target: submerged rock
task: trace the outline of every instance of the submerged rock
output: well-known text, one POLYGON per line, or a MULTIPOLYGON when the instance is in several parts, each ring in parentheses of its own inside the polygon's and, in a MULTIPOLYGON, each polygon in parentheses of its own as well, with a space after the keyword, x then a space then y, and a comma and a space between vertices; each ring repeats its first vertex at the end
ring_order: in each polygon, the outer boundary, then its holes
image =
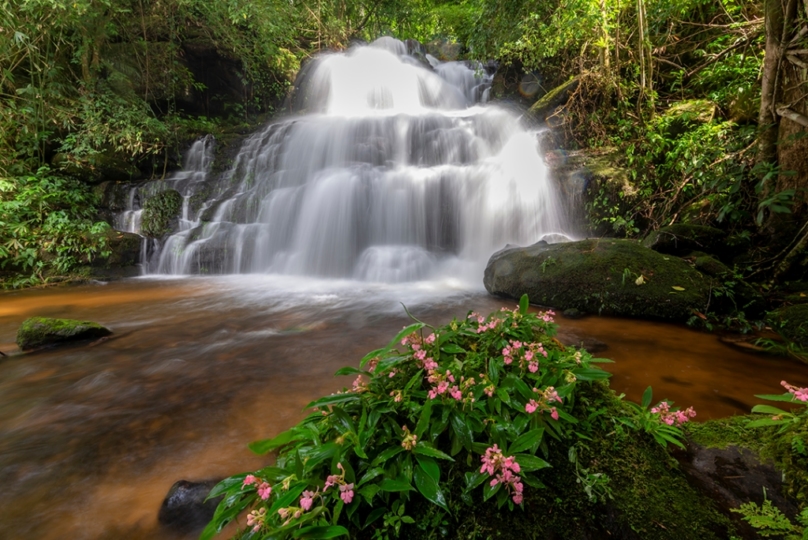
POLYGON ((95 322, 66 319, 59 319, 39 317, 33 317, 24 321, 18 331, 16 341, 21 350, 29 350, 49 345, 53 345, 65 342, 100 338, 112 334, 110 330, 95 322))
POLYGON ((207 496, 219 480, 211 480, 200 482, 192 482, 184 480, 179 480, 171 487, 159 510, 158 521, 162 524, 185 533, 189 533, 204 528, 213 516, 221 497, 205 501, 207 496))
POLYGON ((609 239, 593 239, 553 245, 540 243, 524 248, 507 248, 493 255, 485 269, 484 284, 489 293, 516 298, 528 293, 531 302, 565 310, 573 307, 584 312, 685 321, 692 315, 694 310, 703 311, 708 306, 713 282, 711 278, 703 275, 679 258, 665 256, 629 240, 609 239))

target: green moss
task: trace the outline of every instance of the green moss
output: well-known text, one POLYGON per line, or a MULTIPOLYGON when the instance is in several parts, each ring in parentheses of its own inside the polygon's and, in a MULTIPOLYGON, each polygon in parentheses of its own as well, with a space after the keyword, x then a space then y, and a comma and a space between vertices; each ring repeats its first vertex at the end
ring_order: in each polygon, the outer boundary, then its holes
POLYGON ((644 246, 662 253, 678 255, 684 255, 696 250, 714 254, 724 250, 727 233, 721 230, 706 226, 680 223, 661 228, 656 231, 652 231, 643 241, 644 246))
POLYGON ((164 235, 170 231, 172 220, 177 217, 182 206, 183 199, 179 192, 175 190, 166 190, 148 199, 145 204, 143 209, 141 225, 141 231, 144 235, 152 237, 159 237, 164 235))
POLYGON ((68 319, 59 319, 39 317, 33 317, 24 321, 18 331, 16 341, 21 350, 27 350, 63 342, 87 339, 94 339, 105 336, 110 335, 111 331, 98 323, 68 319))
POLYGON ((530 107, 529 112, 537 118, 543 120, 557 107, 566 103, 571 93, 575 91, 580 83, 580 79, 577 77, 566 82, 551 90, 530 107))

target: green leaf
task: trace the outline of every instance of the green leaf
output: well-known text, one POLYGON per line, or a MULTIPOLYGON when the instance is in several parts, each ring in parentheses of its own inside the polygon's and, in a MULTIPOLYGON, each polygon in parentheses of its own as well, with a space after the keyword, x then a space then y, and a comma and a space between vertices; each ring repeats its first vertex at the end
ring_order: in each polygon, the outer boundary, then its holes
POLYGON ((585 381, 590 381, 603 380, 607 379, 611 377, 611 373, 597 368, 580 368, 572 371, 578 380, 585 381))
POLYGON ((652 387, 648 386, 646 390, 644 391, 641 404, 642 408, 646 409, 650 406, 652 399, 652 387))
POLYGON ((786 394, 774 395, 755 395, 755 397, 771 401, 786 402, 793 402, 795 401, 791 393, 784 393, 786 394))
POLYGON ((379 485, 375 484, 368 484, 359 489, 358 492, 367 502, 368 504, 372 506, 372 500, 380 490, 379 485))
POLYGON ((273 438, 253 442, 248 445, 248 448, 253 452, 259 455, 265 454, 279 447, 300 439, 304 437, 296 430, 292 429, 284 432, 273 438))
POLYGON ((395 479, 385 478, 380 482, 379 487, 381 491, 390 492, 398 492, 409 491, 413 490, 412 486, 407 481, 400 479, 395 479))
POLYGON ((372 465, 374 467, 382 464, 394 456, 405 450, 399 443, 394 446, 389 447, 382 452, 373 460, 372 465))
POLYGON ((760 413, 776 415, 785 415, 792 416, 788 412, 776 407, 768 405, 761 404, 753 407, 752 412, 755 413, 760 413))
POLYGON ((329 539, 348 535, 349 531, 341 526, 333 526, 311 526, 296 530, 292 535, 293 538, 318 539, 329 539))
POLYGON ((445 346, 441 347, 441 351, 448 354, 462 354, 467 352, 466 350, 459 346, 455 344, 450 343, 445 346))
POLYGON ((474 472, 469 472, 465 473, 466 487, 467 491, 475 488, 480 485, 486 480, 491 477, 486 473, 481 473, 479 470, 474 472))
POLYGON ((500 399, 503 403, 510 405, 511 401, 510 395, 509 394, 506 390, 502 388, 498 388, 497 390, 496 388, 496 394, 500 399))
POLYGON ((364 375, 368 375, 370 374, 366 371, 351 367, 343 367, 335 372, 334 376, 342 376, 358 374, 364 375))
POLYGON ((517 438, 508 449, 508 454, 512 455, 525 450, 530 449, 535 452, 535 450, 540 443, 545 429, 540 427, 529 431, 517 438))
POLYGON ((356 486, 361 486, 367 482, 381 475, 385 472, 383 468, 379 467, 373 467, 366 472, 356 486))
POLYGON ((484 486, 483 492, 484 496, 484 501, 486 501, 496 494, 500 489, 502 485, 501 483, 497 483, 496 485, 492 487, 489 482, 486 482, 484 486))
POLYGON ((417 443, 413 450, 414 453, 419 455, 431 457, 445 460, 454 461, 452 457, 439 450, 432 447, 421 441, 417 443))
POLYGON ((763 427, 770 426, 779 425, 783 425, 783 420, 774 420, 769 418, 762 419, 751 421, 746 424, 746 427, 751 428, 763 427))
POLYGON ((450 421, 453 431, 462 445, 466 450, 471 451, 472 449, 473 436, 471 431, 464 418, 453 411, 450 418, 450 421))
POLYGON ((436 482, 440 482, 440 468, 437 462, 433 458, 426 456, 420 456, 416 455, 416 459, 418 463, 436 482))
POLYGON ((523 294, 520 299, 519 306, 519 308, 520 314, 525 315, 527 314, 529 306, 529 299, 527 294, 523 294))
POLYGON ((395 348, 398 346, 403 338, 419 330, 425 326, 425 323, 418 322, 410 325, 406 327, 402 330, 392 339, 384 350, 385 352, 395 348))
POLYGON ((529 472, 551 467, 549 463, 542 459, 532 455, 526 454, 517 454, 514 456, 522 471, 529 472))
POLYGON ((360 399, 359 395, 352 393, 346 393, 342 394, 336 394, 319 399, 308 404, 306 408, 323 407, 341 403, 345 403, 359 401, 360 399))
POLYGON ((684 288, 680 286, 672 286, 672 289, 676 291, 685 291, 685 288, 684 288))
POLYGON ((427 400, 422 409, 416 428, 414 432, 418 439, 422 439, 422 437, 429 425, 430 420, 432 411, 433 400, 427 400))
POLYGON ((414 481, 419 492, 428 500, 434 504, 442 508, 448 513, 450 512, 444 496, 437 481, 429 473, 423 469, 420 463, 415 467, 414 474, 414 481))

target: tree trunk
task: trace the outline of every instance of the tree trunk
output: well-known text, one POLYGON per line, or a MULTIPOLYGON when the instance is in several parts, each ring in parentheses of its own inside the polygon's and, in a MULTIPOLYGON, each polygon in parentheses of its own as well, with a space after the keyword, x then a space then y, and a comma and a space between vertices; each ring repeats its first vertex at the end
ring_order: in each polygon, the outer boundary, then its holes
POLYGON ((775 109, 777 101, 777 82, 782 53, 781 41, 784 30, 784 8, 780 0, 765 0, 766 40, 765 53, 762 77, 761 100, 758 123, 760 131, 759 138, 758 155, 757 159, 759 163, 777 163, 777 142, 779 121, 775 109))

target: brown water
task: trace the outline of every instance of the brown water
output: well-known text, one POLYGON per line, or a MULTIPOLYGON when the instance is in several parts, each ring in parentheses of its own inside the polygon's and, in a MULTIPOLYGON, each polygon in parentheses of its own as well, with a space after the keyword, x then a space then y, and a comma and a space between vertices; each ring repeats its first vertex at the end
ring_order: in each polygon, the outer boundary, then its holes
MULTIPOLYGON (((0 351, 13 354, 16 329, 25 318, 35 315, 95 320, 112 328, 114 337, 91 345, 64 347, 0 359, 0 538, 60 539, 176 539, 181 537, 158 525, 156 517, 162 499, 176 479, 203 480, 261 467, 266 459, 249 453, 246 443, 275 434, 298 421, 307 402, 349 383, 331 376, 342 365, 355 365, 365 352, 383 345, 408 321, 399 302, 404 302, 416 316, 438 325, 473 309, 484 313, 512 303, 477 293, 453 291, 444 284, 390 287, 343 282, 319 282, 236 276, 174 280, 135 280, 103 285, 0 294, 0 351)), ((784 378, 798 385, 808 385, 808 367, 786 360, 757 356, 730 348, 711 335, 660 323, 592 317, 576 321, 560 320, 562 339, 595 338, 609 345, 599 356, 612 358, 613 388, 637 401, 646 386, 653 385, 656 399, 667 397, 684 406, 694 405, 702 419, 747 412, 756 402, 753 393, 780 393, 779 381, 784 378)))

